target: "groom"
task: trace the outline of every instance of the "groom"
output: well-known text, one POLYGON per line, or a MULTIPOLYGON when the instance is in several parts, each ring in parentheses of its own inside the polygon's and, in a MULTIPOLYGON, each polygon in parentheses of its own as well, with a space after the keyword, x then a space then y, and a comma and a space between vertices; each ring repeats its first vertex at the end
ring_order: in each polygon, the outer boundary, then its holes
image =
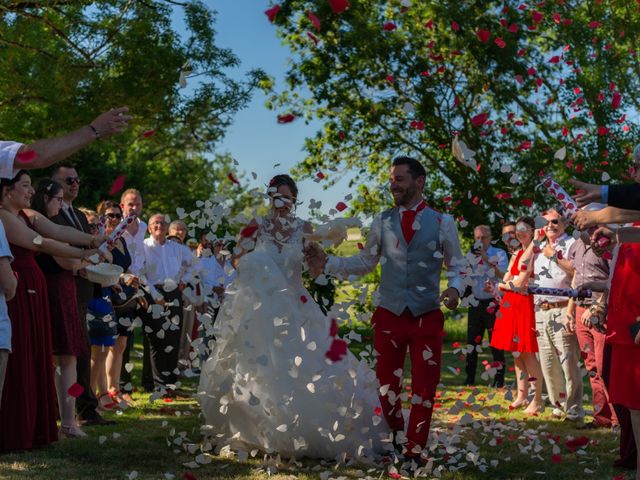
POLYGON ((439 382, 444 316, 438 305, 442 302, 449 310, 457 307, 463 280, 456 271, 456 263, 463 260, 454 219, 429 208, 422 196, 426 175, 423 164, 407 156, 394 159, 390 172, 390 189, 396 206, 381 213, 374 218, 363 250, 357 255, 346 258, 329 256, 316 244, 310 242, 304 251, 311 275, 316 277, 322 272, 344 278, 353 275, 363 275, 373 270, 380 261, 381 267, 381 279, 379 289, 379 304, 371 319, 374 330, 374 348, 378 355, 376 372, 380 385, 380 400, 385 418, 394 433, 394 444, 405 443, 405 456, 417 459, 427 442, 433 408, 434 395, 439 382), (411 361, 411 385, 413 395, 406 440, 404 438, 404 419, 402 415, 402 373, 408 349, 411 361), (443 261, 448 271, 448 287, 440 296, 439 285, 443 261))

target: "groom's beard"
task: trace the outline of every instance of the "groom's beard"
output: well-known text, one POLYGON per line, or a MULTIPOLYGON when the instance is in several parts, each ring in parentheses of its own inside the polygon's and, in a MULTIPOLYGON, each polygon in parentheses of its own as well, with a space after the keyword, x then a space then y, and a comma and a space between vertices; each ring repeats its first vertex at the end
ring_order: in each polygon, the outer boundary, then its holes
POLYGON ((417 192, 417 188, 413 187, 409 187, 403 190, 398 190, 398 195, 396 196, 392 190, 392 198, 393 196, 395 206, 403 206, 408 208, 412 205, 409 205, 415 197, 417 192))

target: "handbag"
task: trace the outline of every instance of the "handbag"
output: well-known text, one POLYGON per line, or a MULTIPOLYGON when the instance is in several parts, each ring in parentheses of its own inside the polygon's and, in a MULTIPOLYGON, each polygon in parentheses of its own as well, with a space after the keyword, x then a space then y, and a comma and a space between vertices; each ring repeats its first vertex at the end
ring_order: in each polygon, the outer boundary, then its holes
POLYGON ((113 310, 108 299, 102 298, 93 298, 90 302, 88 306, 87 325, 90 337, 98 337, 113 336, 117 335, 116 321, 113 310))

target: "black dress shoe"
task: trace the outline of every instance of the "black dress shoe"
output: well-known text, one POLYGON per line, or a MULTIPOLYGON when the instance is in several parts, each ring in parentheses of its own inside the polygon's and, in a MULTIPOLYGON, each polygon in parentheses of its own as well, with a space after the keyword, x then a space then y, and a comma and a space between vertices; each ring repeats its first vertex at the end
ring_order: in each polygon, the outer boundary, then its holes
POLYGON ((95 416, 97 417, 93 417, 86 419, 78 419, 78 424, 82 426, 110 425, 114 425, 117 423, 112 420, 108 420, 100 416, 95 416))

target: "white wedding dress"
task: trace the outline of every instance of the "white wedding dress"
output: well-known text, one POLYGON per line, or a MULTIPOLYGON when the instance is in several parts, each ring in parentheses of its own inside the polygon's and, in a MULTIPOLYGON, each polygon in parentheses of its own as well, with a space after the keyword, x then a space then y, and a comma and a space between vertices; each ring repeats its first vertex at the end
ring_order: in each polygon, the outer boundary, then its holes
POLYGON ((235 451, 250 451, 255 449, 287 458, 305 457, 343 460, 349 458, 370 459, 390 448, 388 427, 380 413, 375 374, 364 361, 360 362, 350 352, 341 360, 333 363, 325 357, 332 340, 329 334, 331 320, 324 315, 302 283, 303 239, 303 221, 291 217, 289 221, 264 219, 260 222, 255 249, 241 258, 238 268, 238 277, 230 286, 216 322, 219 332, 211 355, 202 368, 198 397, 205 420, 204 432, 218 449, 228 446, 235 451))

